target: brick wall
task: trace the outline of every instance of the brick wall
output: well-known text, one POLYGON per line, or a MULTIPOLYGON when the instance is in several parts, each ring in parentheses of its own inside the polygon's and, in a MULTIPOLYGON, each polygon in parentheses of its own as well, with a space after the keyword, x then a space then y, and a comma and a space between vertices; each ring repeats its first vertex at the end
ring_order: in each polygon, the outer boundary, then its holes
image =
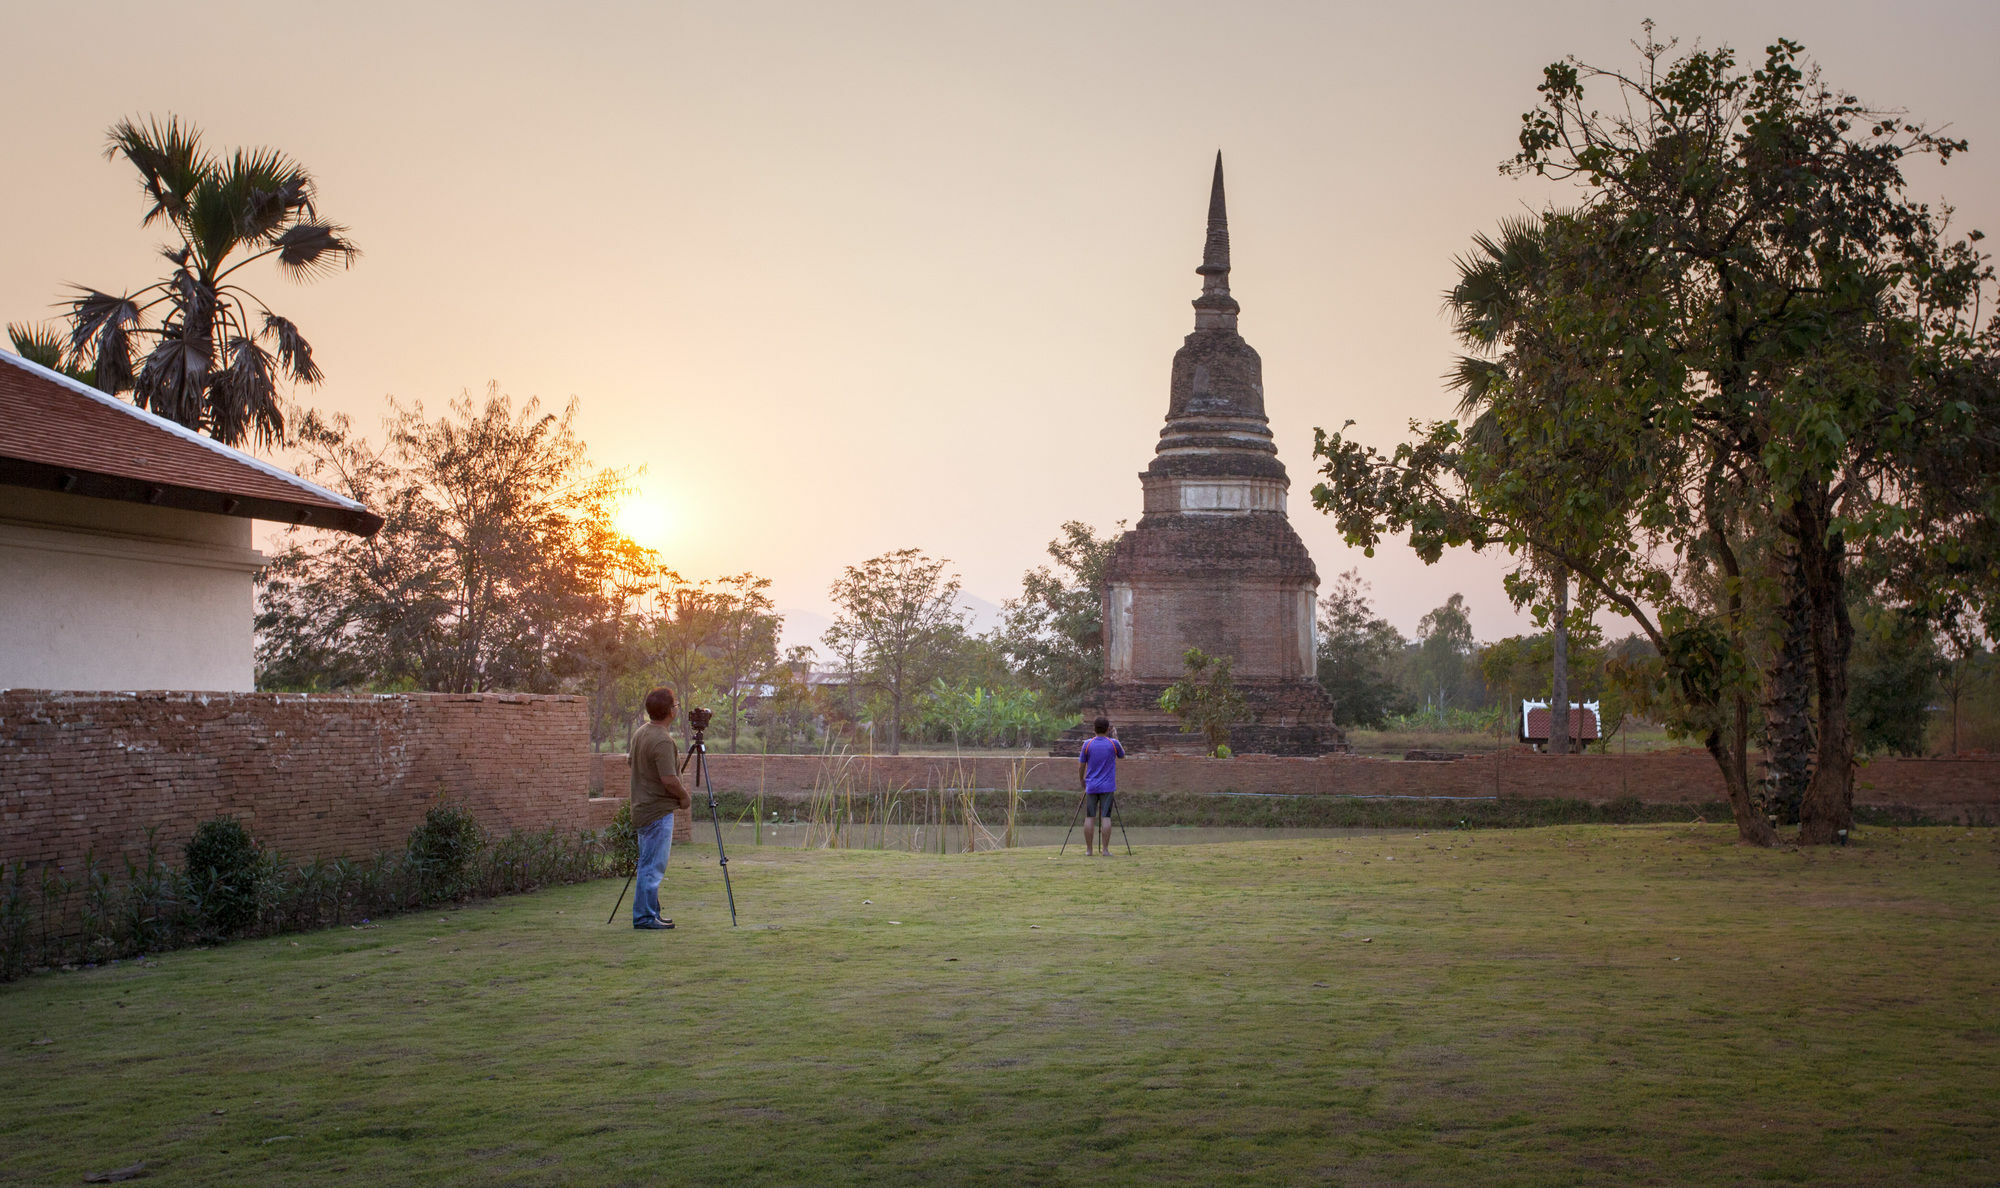
MULTIPOLYGON (((1146 755, 1120 763, 1119 788, 1132 793, 1219 792, 1377 796, 1558 798, 1603 802, 1630 796, 1649 803, 1699 803, 1720 800, 1725 796, 1718 770, 1705 750, 1685 749, 1622 755, 1548 756, 1522 748, 1442 762, 1411 762, 1342 755, 1302 758, 1250 755, 1219 761, 1196 756, 1146 755)), ((710 754, 710 778, 719 793, 796 793, 846 778, 857 789, 940 786, 963 779, 980 788, 1006 788, 1013 766, 1024 789, 1067 789, 1076 787, 1076 760, 1054 757, 858 756, 838 759, 815 756, 710 754)), ((1966 808, 2000 808, 2000 756, 1972 756, 1953 759, 1880 758, 1862 765, 1857 778, 1858 804, 1920 808, 1936 815, 1962 817, 1966 808)), ((598 756, 595 778, 615 790, 624 786, 624 755, 598 756)))
POLYGON ((200 821, 230 812, 242 818, 261 843, 298 858, 366 855, 401 846, 440 791, 467 808, 491 831, 602 827, 618 803, 588 800, 589 763, 586 704, 569 696, 415 694, 381 696, 187 693, 63 693, 0 690, 0 862, 71 862, 91 850, 113 870, 143 852, 147 827, 157 826, 162 850, 177 866, 180 849, 200 821))

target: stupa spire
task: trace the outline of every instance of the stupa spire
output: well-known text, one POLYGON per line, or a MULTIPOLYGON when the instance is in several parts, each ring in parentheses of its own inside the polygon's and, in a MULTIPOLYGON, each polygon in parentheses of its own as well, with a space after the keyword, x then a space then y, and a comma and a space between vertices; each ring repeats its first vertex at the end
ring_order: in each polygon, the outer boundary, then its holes
POLYGON ((1222 157, 1219 150, 1215 161, 1202 263, 1196 272, 1204 278, 1203 292, 1193 303, 1197 313, 1196 330, 1220 329, 1235 330, 1240 306, 1229 294, 1230 253, 1222 157))

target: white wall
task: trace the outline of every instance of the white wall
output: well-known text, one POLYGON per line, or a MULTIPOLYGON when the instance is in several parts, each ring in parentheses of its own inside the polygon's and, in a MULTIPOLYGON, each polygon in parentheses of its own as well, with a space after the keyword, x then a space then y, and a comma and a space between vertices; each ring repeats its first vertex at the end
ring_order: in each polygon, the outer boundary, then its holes
POLYGON ((0 688, 123 690, 247 691, 254 688, 254 575, 266 559, 251 547, 252 520, 0 486, 0 688))

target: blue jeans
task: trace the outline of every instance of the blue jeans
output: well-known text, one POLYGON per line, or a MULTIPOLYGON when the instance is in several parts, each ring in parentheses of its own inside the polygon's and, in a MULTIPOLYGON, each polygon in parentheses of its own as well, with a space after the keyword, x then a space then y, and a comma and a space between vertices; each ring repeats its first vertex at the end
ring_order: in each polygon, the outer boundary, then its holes
POLYGON ((636 874, 636 887, 632 904, 633 920, 635 924, 661 920, 658 891, 669 861, 675 815, 670 814, 638 830, 638 856, 636 874))

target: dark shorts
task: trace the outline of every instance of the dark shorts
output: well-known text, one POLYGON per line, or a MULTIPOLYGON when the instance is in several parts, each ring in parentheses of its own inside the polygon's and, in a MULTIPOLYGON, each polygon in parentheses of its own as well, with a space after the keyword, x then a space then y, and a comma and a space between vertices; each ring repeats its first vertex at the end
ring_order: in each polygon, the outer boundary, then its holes
POLYGON ((1112 812, 1115 792, 1090 793, 1086 792, 1085 797, 1085 817, 1090 818, 1099 818, 1107 816, 1112 812))

